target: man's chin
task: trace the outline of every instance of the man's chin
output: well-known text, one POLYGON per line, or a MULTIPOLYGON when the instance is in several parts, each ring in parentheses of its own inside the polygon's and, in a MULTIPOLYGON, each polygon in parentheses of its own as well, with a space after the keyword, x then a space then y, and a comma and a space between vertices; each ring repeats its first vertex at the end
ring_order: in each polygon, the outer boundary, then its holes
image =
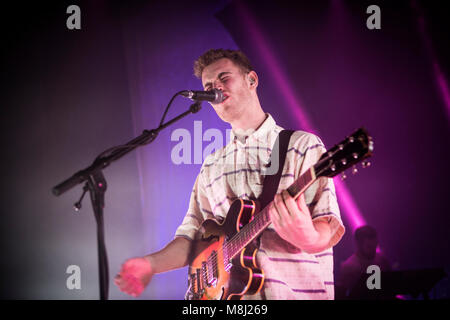
POLYGON ((217 105, 213 105, 213 107, 217 114, 222 118, 222 116, 226 116, 231 111, 231 107, 227 104, 215 104, 217 105))
POLYGON ((223 121, 231 124, 236 117, 233 113, 231 108, 229 107, 224 106, 220 111, 216 110, 216 112, 218 115, 223 121))

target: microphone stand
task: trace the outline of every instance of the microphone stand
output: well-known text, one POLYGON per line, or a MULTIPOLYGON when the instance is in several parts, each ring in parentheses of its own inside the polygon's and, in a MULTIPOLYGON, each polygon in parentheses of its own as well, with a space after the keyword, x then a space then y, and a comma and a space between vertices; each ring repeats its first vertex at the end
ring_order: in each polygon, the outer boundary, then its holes
POLYGON ((121 158, 138 147, 149 144, 155 140, 160 131, 191 113, 197 113, 201 108, 201 102, 197 101, 189 107, 189 109, 183 113, 155 129, 148 130, 144 130, 142 134, 124 145, 111 148, 100 154, 90 166, 77 172, 67 179, 52 188, 53 195, 58 196, 79 184, 86 181, 81 198, 74 206, 77 211, 81 208, 81 201, 86 191, 89 191, 92 205, 97 225, 97 235, 98 255, 99 273, 100 295, 101 300, 108 300, 109 283, 108 264, 107 254, 104 237, 104 232, 103 209, 105 206, 104 196, 107 188, 107 182, 101 170, 107 167, 113 162, 121 158), (105 156, 104 153, 111 153, 105 156))

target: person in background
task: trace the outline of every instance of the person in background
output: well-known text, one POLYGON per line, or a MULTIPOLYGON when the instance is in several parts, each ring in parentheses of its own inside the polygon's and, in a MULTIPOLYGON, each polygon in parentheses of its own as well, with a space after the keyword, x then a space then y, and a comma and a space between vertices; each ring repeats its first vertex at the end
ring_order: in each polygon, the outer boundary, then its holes
POLYGON ((356 248, 356 252, 351 255, 348 259, 341 263, 339 275, 336 287, 336 294, 337 298, 344 298, 357 283, 361 276, 367 272, 367 268, 371 265, 377 265, 381 271, 390 271, 392 268, 390 263, 386 257, 377 249, 378 245, 378 237, 375 228, 368 225, 359 227, 355 230, 354 237, 356 248))

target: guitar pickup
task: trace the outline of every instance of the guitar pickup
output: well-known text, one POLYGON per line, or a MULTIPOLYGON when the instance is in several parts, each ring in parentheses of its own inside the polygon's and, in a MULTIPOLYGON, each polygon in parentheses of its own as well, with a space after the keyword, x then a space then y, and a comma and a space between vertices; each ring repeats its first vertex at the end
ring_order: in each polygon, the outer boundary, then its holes
POLYGON ((203 282, 207 284, 208 288, 210 285, 208 270, 208 267, 206 262, 202 262, 201 272, 202 274, 202 278, 203 282))
POLYGON ((202 272, 206 283, 208 287, 214 286, 215 287, 217 283, 218 275, 217 255, 217 251, 212 251, 211 255, 208 258, 205 262, 202 262, 202 272))
POLYGON ((203 288, 203 283, 201 273, 201 269, 196 269, 196 273, 197 287, 198 292, 200 292, 203 288))

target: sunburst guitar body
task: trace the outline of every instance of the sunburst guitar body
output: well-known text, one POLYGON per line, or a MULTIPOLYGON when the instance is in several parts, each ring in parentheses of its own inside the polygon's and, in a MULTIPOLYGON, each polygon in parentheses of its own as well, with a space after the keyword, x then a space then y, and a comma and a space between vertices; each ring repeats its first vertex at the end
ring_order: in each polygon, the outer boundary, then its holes
POLYGON ((229 240, 238 238, 237 236, 243 227, 252 221, 258 209, 258 202, 250 200, 237 199, 233 202, 223 223, 218 223, 214 220, 206 220, 200 228, 199 239, 194 242, 193 252, 200 252, 189 266, 189 282, 188 299, 212 300, 241 299, 244 294, 255 294, 261 289, 264 281, 263 271, 258 266, 256 260, 257 247, 251 243, 233 257, 231 256, 237 248, 230 245, 229 240))

